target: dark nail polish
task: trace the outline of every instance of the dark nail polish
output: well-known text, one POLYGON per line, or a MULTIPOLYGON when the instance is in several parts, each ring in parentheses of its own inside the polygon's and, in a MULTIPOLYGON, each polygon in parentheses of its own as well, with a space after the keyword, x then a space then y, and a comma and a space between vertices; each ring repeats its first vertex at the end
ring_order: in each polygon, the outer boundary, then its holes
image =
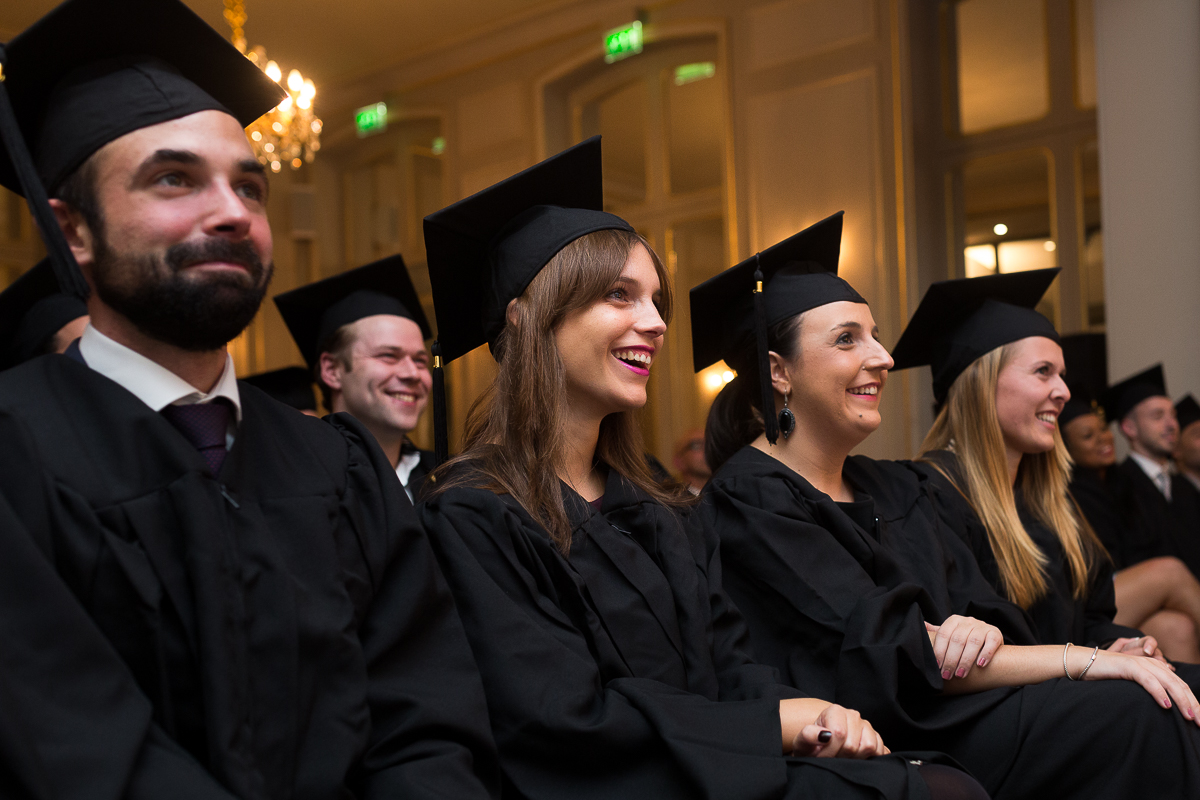
POLYGON ((824 744, 830 742, 832 738, 832 731, 824 730, 818 736, 818 742, 824 744))

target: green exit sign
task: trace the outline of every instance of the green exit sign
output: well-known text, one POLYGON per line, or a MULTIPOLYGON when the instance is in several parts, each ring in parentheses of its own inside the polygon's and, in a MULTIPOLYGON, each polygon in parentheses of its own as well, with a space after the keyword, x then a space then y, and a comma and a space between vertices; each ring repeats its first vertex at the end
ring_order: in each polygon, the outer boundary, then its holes
POLYGON ((361 138, 382 132, 387 129, 387 104, 382 102, 360 108, 355 111, 355 119, 357 135, 361 138))
POLYGON ((642 52, 643 48, 643 34, 641 21, 635 21, 629 25, 612 30, 605 34, 604 40, 605 58, 606 63, 611 63, 642 52))

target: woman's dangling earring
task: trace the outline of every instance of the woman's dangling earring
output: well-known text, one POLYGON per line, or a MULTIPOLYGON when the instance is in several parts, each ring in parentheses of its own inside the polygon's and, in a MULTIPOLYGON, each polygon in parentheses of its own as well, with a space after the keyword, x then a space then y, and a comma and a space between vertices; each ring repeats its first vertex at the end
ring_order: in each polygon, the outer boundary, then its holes
POLYGON ((796 423, 794 414, 788 407, 788 393, 784 393, 784 406, 778 415, 778 428, 785 441, 794 430, 796 423))

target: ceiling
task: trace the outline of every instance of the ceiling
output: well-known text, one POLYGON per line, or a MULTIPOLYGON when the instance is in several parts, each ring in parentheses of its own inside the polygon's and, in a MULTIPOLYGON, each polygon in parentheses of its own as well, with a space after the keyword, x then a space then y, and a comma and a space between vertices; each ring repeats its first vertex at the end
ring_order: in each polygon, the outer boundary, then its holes
MULTIPOLYGON (((318 85, 338 83, 401 61, 411 54, 433 50, 505 19, 540 7, 564 5, 562 0, 244 0, 248 18, 244 29, 250 47, 261 45, 285 70, 297 68, 318 85)), ((0 39, 8 40, 58 4, 57 0, 3 0, 0 4, 0 39)), ((230 30, 223 17, 223 0, 185 0, 186 4, 226 36, 230 30)))

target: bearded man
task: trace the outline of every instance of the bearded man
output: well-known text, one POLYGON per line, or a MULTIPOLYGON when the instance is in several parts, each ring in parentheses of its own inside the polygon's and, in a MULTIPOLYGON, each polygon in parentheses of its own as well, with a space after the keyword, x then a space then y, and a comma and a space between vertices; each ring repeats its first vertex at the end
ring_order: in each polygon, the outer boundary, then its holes
POLYGON ((65 355, 44 355, 0 374, 0 723, 0 777, 6 796, 45 798, 264 798, 487 797, 498 794, 494 751, 480 681, 449 594, 403 488, 368 431, 344 414, 322 421, 296 413, 236 378, 226 346, 255 316, 272 276, 272 239, 266 216, 269 186, 242 128, 281 100, 280 90, 178 0, 68 0, 3 48, 0 183, 27 194, 36 212, 62 230, 47 230, 50 253, 64 292, 79 287, 77 267, 88 281, 91 322, 65 355), (38 197, 43 187, 52 197, 53 218, 38 197))

